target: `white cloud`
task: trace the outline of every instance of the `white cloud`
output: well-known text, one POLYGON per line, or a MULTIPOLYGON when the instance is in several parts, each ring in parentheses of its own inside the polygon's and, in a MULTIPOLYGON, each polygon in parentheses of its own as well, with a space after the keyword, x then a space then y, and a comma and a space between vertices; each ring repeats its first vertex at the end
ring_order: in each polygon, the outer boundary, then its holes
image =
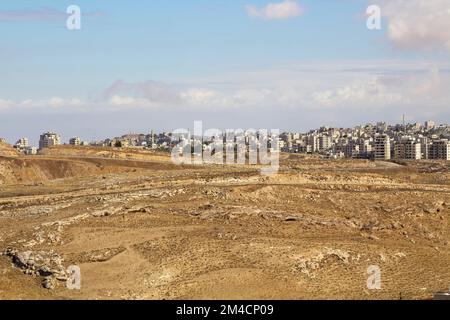
POLYGON ((144 104, 154 105, 167 104, 179 104, 179 94, 175 88, 162 82, 149 80, 142 82, 127 82, 120 80, 115 82, 106 90, 104 94, 106 98, 113 98, 111 101, 115 104, 131 104, 130 98, 133 97, 135 103, 136 102, 144 103, 146 101, 148 102, 144 104), (122 100, 118 98, 122 96, 122 100), (128 96, 128 100, 124 98, 128 96))
POLYGON ((13 103, 11 100, 8 100, 0 99, 0 110, 5 110, 11 108, 13 103))
POLYGON ((303 11, 302 7, 298 3, 297 1, 291 0, 286 0, 280 3, 270 3, 266 6, 262 8, 258 8, 252 5, 246 5, 247 14, 251 17, 257 17, 269 20, 282 19, 287 19, 297 17, 302 15, 303 11))
POLYGON ((125 108, 134 109, 132 108, 143 109, 154 109, 166 106, 164 103, 150 100, 151 99, 132 97, 134 96, 127 96, 115 95, 111 97, 110 96, 109 100, 104 103, 96 104, 91 107, 98 108, 104 108, 116 110, 120 110, 125 108))
POLYGON ((203 112, 248 110, 257 111, 261 108, 277 113, 304 112, 338 112, 342 114, 350 112, 349 117, 369 111, 380 110, 389 113, 396 113, 395 108, 406 109, 412 114, 420 114, 424 111, 445 114, 448 110, 450 98, 450 63, 442 63, 410 61, 331 61, 327 63, 319 62, 307 62, 300 64, 292 64, 261 70, 232 72, 185 82, 181 81, 177 86, 154 81, 130 83, 119 81, 110 86, 103 97, 95 100, 84 100, 80 98, 65 99, 57 96, 47 99, 28 99, 17 103, 11 100, 0 99, 0 112, 73 112, 143 110, 198 111, 203 112))
POLYGON ((401 0, 380 0, 379 4, 382 10, 382 15, 388 19, 388 37, 397 47, 405 49, 420 49, 431 50, 437 48, 443 48, 450 51, 450 0, 411 0, 407 1, 401 0))
POLYGON ((346 85, 328 90, 315 92, 311 95, 312 101, 316 107, 354 107, 361 108, 378 106, 391 106, 394 104, 404 104, 406 101, 405 97, 394 87, 390 88, 383 84, 379 77, 376 76, 370 79, 361 79, 346 85))
POLYGON ((109 99, 109 103, 114 106, 119 106, 117 107, 123 106, 136 105, 138 102, 136 98, 130 97, 123 97, 119 95, 114 95, 109 99))
POLYGON ((84 106, 84 102, 77 98, 72 98, 66 99, 59 97, 52 97, 48 99, 26 99, 17 104, 19 108, 45 109, 50 109, 71 108, 76 108, 84 106))
POLYGON ((218 99, 219 97, 218 93, 212 90, 199 88, 192 88, 180 93, 180 98, 185 102, 190 105, 207 105, 218 99))

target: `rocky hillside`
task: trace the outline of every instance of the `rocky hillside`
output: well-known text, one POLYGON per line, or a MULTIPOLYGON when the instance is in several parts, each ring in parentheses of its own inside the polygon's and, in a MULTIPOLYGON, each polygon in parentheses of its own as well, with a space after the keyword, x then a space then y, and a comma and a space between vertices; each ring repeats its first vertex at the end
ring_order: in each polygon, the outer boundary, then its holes
POLYGON ((177 169, 176 165, 166 162, 158 162, 116 159, 90 158, 47 157, 43 156, 31 157, 4 157, 0 156, 0 185, 36 183, 59 179, 88 177, 90 176, 133 172, 149 170, 155 171, 173 169, 177 169))
POLYGON ((0 156, 15 157, 19 156, 19 153, 10 145, 6 143, 0 141, 0 156))
POLYGON ((62 146, 55 146, 41 150, 40 154, 45 156, 68 157, 88 157, 114 159, 148 161, 155 161, 170 162, 170 154, 136 148, 119 148, 99 147, 77 146, 60 145, 62 146))

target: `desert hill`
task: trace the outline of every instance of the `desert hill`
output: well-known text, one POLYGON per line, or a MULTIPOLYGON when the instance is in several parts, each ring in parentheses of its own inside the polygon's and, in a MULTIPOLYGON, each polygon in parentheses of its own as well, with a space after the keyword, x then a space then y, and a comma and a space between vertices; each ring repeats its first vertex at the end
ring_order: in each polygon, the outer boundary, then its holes
POLYGON ((28 156, 18 157, 19 154, 11 147, 5 145, 4 152, 0 157, 0 185, 22 183, 26 184, 43 182, 58 179, 63 179, 87 177, 99 175, 116 174, 150 170, 154 171, 175 169, 180 169, 170 162, 170 157, 167 155, 161 155, 150 152, 145 153, 141 152, 132 153, 131 151, 117 150, 103 148, 75 147, 65 146, 50 148, 42 150, 38 156, 28 156))
POLYGON ((17 150, 16 150, 10 145, 4 142, 1 142, 0 140, 0 156, 12 157, 16 157, 20 155, 19 154, 17 150))
POLYGON ((427 161, 398 163, 353 160, 333 161, 282 155, 280 173, 270 177, 262 176, 257 168, 250 166, 174 166, 167 155, 144 150, 61 146, 47 149, 39 156, 0 157, 0 299, 331 299, 430 299, 436 291, 447 290, 450 282, 450 167, 448 163, 427 161), (81 270, 81 290, 66 289, 67 266, 78 265, 81 270), (368 269, 376 265, 381 273, 381 289, 368 289, 368 269))

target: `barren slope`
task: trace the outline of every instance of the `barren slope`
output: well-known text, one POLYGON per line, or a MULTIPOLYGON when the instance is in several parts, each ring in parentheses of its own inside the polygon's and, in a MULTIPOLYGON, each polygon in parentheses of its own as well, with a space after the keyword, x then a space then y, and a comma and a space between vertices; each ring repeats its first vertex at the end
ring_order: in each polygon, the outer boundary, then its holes
MULTIPOLYGON (((446 289, 450 282, 450 185, 448 181, 448 163, 416 163, 400 164, 359 161, 323 161, 286 156, 279 174, 269 178, 261 176, 255 167, 172 167, 169 162, 127 162, 104 164, 109 174, 92 175, 92 171, 80 169, 78 173, 64 179, 46 180, 37 185, 4 185, 0 192, 0 250, 6 254, 0 257, 0 298, 146 299, 177 298, 222 299, 226 298, 285 299, 335 298, 340 299, 428 299, 434 292, 446 289), (26 275, 37 268, 23 259, 27 257, 42 258, 44 266, 48 263, 53 274, 59 276, 68 265, 80 265, 82 274, 82 287, 79 291, 66 289, 63 281, 58 281, 54 290, 42 288, 43 277, 26 275), (367 267, 378 264, 382 272, 382 290, 367 290, 367 267), (11 268, 11 261, 16 261, 16 268, 11 268)), ((78 153, 76 159, 65 156, 59 160, 95 164, 101 159, 81 159, 78 153)), ((58 161, 48 158, 39 161, 58 161)))
POLYGON ((0 156, 13 157, 17 157, 19 154, 12 146, 6 143, 0 142, 0 156))

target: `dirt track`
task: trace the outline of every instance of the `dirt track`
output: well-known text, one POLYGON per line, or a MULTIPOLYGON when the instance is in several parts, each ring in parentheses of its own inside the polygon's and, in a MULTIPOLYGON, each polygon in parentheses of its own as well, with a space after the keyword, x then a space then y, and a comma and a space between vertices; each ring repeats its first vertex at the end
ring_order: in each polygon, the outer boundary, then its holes
POLYGON ((268 178, 261 176, 255 167, 176 167, 162 155, 116 151, 112 153, 90 149, 85 158, 78 150, 53 150, 43 157, 19 158, 0 158, 0 249, 9 255, 0 256, 0 299, 30 298, 35 299, 279 299, 428 299, 437 291, 446 290, 450 284, 450 189, 448 164, 427 162, 403 164, 362 161, 323 161, 284 155, 279 175, 268 178), (42 288, 43 276, 28 275, 23 272, 33 273, 31 265, 17 265, 17 255, 25 253, 48 257, 54 273, 71 265, 80 265, 82 277, 82 290, 67 290, 63 280, 56 282, 53 290, 42 288), (367 267, 378 264, 382 272, 382 290, 367 290, 367 267), (63 259, 59 266, 57 256, 63 259))

